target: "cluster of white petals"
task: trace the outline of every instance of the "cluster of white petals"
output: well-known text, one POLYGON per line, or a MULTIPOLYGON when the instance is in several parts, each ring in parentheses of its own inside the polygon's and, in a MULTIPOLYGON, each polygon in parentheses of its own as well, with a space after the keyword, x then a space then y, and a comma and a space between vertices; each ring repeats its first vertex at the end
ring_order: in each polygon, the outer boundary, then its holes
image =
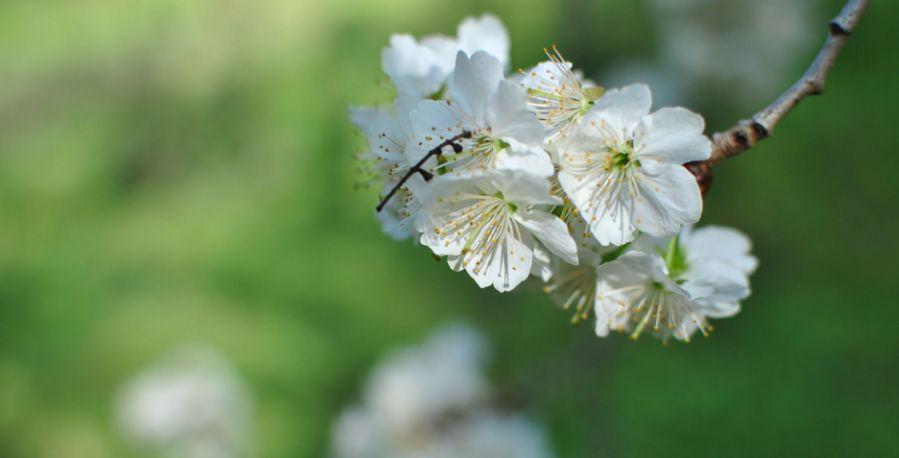
POLYGON ((523 415, 501 412, 489 405, 490 387, 483 370, 487 357, 487 349, 483 336, 471 327, 455 324, 440 329, 422 344, 397 350, 375 367, 366 384, 361 404, 346 409, 335 422, 332 432, 332 450, 336 458, 449 458, 462 457, 485 458, 501 457, 546 458, 553 456, 547 445, 545 435, 539 424, 523 415))
POLYGON ((596 314, 598 336, 617 329, 638 337, 647 328, 664 339, 688 340, 695 331, 708 332, 707 319, 731 316, 748 293, 748 269, 726 270, 719 264, 746 264, 750 244, 742 235, 722 229, 688 229, 700 220, 703 203, 699 185, 683 164, 709 159, 712 148, 702 116, 678 106, 652 110, 652 96, 648 86, 639 83, 607 90, 584 78, 554 47, 545 51, 549 60, 517 73, 508 73, 509 36, 502 23, 491 15, 464 20, 455 38, 434 36, 419 40, 407 35, 394 35, 382 54, 382 67, 397 88, 397 98, 391 106, 352 108, 351 119, 368 137, 368 157, 376 162, 382 185, 382 204, 376 215, 385 232, 397 240, 412 238, 446 260, 453 270, 466 272, 481 288, 491 286, 501 292, 513 290, 532 276, 546 283, 544 288, 566 308, 574 309, 574 323, 596 314), (646 248, 663 238, 662 253, 646 248))
POLYGON ((252 405, 248 390, 240 377, 226 359, 209 347, 195 344, 175 349, 167 356, 127 381, 120 394, 117 405, 118 423, 128 439, 138 447, 153 452, 155 456, 186 458, 219 458, 251 456, 251 415, 252 405))

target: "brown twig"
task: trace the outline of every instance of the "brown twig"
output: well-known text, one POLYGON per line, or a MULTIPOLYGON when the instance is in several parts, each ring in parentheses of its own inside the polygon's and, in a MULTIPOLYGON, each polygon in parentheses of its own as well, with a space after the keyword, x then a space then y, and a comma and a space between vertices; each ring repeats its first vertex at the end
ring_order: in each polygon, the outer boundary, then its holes
POLYGON ((868 5, 869 0, 849 0, 838 16, 829 23, 828 34, 824 45, 811 65, 800 79, 770 105, 750 118, 739 121, 736 125, 725 131, 712 135, 713 147, 712 154, 708 160, 689 163, 685 165, 697 178, 703 193, 708 189, 712 178, 711 168, 723 160, 737 155, 752 148, 758 142, 770 136, 778 123, 806 97, 821 94, 825 87, 827 78, 848 38, 854 29, 868 5))
POLYGON ((434 177, 430 172, 422 168, 427 160, 434 156, 441 155, 444 147, 451 146, 455 152, 462 152, 462 147, 457 142, 462 139, 471 138, 472 134, 468 130, 446 140, 427 152, 417 163, 413 165, 380 202, 376 208, 377 213, 382 211, 385 206, 394 195, 413 175, 417 173, 421 174, 425 181, 429 181, 434 177))

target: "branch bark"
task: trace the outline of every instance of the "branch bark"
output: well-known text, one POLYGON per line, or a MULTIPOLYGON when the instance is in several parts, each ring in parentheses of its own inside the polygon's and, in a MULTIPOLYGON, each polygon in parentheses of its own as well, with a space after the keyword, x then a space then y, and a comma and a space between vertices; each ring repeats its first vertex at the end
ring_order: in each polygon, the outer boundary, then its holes
POLYGON ((689 163, 685 165, 696 177, 704 194, 710 185, 712 177, 711 168, 723 160, 740 154, 750 149, 760 141, 770 136, 779 122, 784 118, 806 97, 823 93, 828 76, 844 46, 868 5, 869 0, 849 0, 837 17, 830 21, 826 41, 811 65, 797 82, 767 107, 754 115, 749 119, 740 120, 736 125, 725 131, 716 133, 712 136, 713 148, 711 156, 708 160, 689 163))
POLYGON ((434 156, 441 155, 444 147, 451 146, 456 153, 461 152, 462 148, 457 142, 462 139, 469 138, 473 135, 468 130, 463 132, 446 140, 427 152, 417 163, 412 166, 380 202, 376 208, 376 212, 381 212, 388 202, 395 194, 411 177, 417 173, 421 174, 425 181, 429 181, 434 177, 430 172, 422 168, 427 160, 434 156))

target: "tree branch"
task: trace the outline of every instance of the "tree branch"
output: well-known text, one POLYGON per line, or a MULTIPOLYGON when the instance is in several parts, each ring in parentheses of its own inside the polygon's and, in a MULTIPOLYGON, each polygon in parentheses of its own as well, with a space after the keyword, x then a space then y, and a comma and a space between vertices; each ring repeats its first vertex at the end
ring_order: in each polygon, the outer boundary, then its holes
POLYGON ((736 125, 723 132, 716 133, 712 136, 713 148, 711 156, 708 160, 689 163, 685 165, 697 178, 703 193, 708 189, 712 178, 711 168, 723 160, 737 155, 752 148, 758 142, 770 136, 779 122, 806 97, 821 94, 825 87, 827 78, 848 38, 861 18, 870 0, 849 0, 838 16, 829 23, 827 39, 813 62, 800 79, 770 105, 750 118, 739 121, 736 125))
POLYGON ((434 177, 430 172, 422 168, 426 161, 433 156, 437 156, 442 154, 443 147, 451 146, 456 153, 461 152, 463 148, 457 142, 462 139, 471 138, 472 134, 468 130, 446 140, 427 152, 424 157, 414 164, 380 202, 376 208, 376 212, 381 212, 388 202, 395 194, 411 177, 417 173, 421 174, 425 181, 429 181, 434 177))

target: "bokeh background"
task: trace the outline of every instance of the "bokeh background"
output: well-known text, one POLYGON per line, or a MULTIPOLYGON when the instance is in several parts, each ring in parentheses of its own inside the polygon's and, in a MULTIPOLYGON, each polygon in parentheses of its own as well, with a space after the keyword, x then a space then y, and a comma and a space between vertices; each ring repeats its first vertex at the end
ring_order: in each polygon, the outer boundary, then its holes
POLYGON ((566 315, 535 290, 504 294, 481 289, 410 243, 399 244, 382 235, 373 215, 376 189, 355 189, 360 177, 353 156, 365 143, 347 122, 348 105, 389 102, 390 90, 379 68, 379 51, 393 32, 452 34, 462 17, 489 11, 503 18, 512 36, 512 65, 525 67, 541 59, 541 48, 553 42, 595 81, 641 79, 657 82, 659 95, 705 113, 711 130, 721 129, 764 106, 803 71, 823 40, 826 21, 840 10, 841 1, 810 1, 799 19, 778 13, 773 2, 704 1, 698 11, 674 13, 678 1, 499 1, 129 0, 40 1, 4 0, 0 13, 0 457, 121 457, 141 454, 122 438, 114 418, 115 395, 128 377, 185 340, 209 342, 230 360, 252 391, 257 455, 267 457, 326 456, 332 422, 343 407, 357 401, 364 376, 387 348, 418 341, 446 319, 462 318, 484 329, 495 348, 491 375, 512 402, 542 419, 558 456, 896 456, 899 452, 899 263, 898 179, 899 57, 896 50, 899 2, 875 1, 833 71, 825 96, 806 101, 754 150, 719 167, 702 222, 735 226, 752 236, 762 266, 752 279, 754 292, 737 318, 719 321, 711 338, 664 346, 653 340, 596 339, 588 326, 572 328, 566 315), (723 54, 679 57, 672 44, 709 41, 677 35, 694 19, 716 24, 714 43, 728 43, 723 54), (742 80, 731 72, 744 58, 759 63, 752 77, 742 80))

